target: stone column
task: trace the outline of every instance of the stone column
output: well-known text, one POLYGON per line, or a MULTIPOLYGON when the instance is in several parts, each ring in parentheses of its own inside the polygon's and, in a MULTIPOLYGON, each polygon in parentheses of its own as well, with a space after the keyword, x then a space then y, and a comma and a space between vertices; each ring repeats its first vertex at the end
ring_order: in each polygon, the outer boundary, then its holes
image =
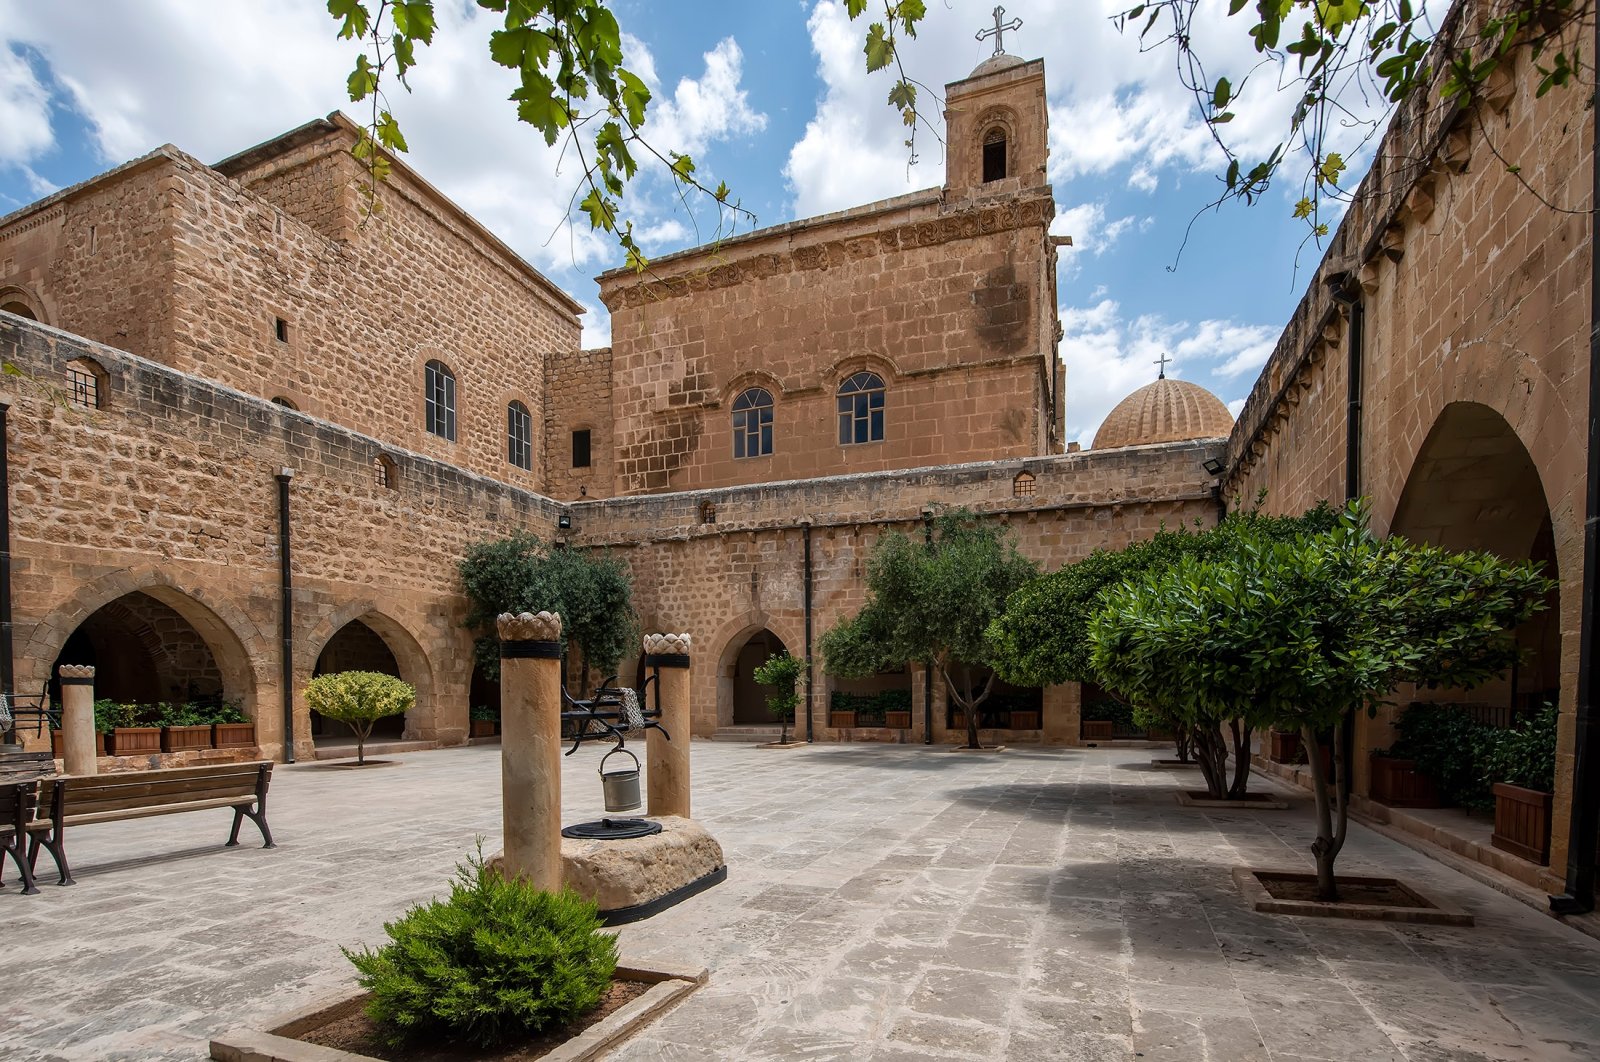
MULTIPOLYGON (((648 732, 648 814, 652 816, 673 816, 690 817, 690 743, 691 735, 690 698, 690 636, 686 634, 657 634, 644 637, 646 667, 654 671, 659 689, 660 723, 672 737, 653 729, 648 732)), ((657 692, 652 690, 645 707, 654 709, 657 692)))
POLYGON ((540 889, 559 890, 563 882, 561 853, 560 616, 547 612, 498 616, 498 632, 501 642, 503 865, 507 877, 522 877, 540 889))
POLYGON ((98 769, 97 733, 93 713, 95 667, 63 664, 58 670, 63 706, 62 724, 64 752, 64 770, 67 775, 95 775, 98 769))

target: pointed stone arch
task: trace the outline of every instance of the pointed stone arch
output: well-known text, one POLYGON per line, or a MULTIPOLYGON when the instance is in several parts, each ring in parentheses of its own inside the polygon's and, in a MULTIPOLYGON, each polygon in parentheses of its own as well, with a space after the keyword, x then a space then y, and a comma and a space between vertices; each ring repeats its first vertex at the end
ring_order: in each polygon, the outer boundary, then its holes
MULTIPOLYGON (((734 725, 738 656, 753 637, 764 631, 770 632, 792 655, 799 656, 804 654, 804 625, 771 615, 762 610, 751 609, 724 623, 710 642, 716 652, 714 675, 714 718, 697 720, 697 732, 713 730, 717 727, 734 725)), ((804 728, 804 705, 797 712, 797 726, 804 728)))
POLYGON ((358 621, 376 634, 393 656, 400 678, 416 689, 416 704, 406 717, 404 736, 411 739, 436 731, 440 706, 432 662, 422 643, 405 623, 380 609, 375 599, 367 598, 349 602, 321 616, 317 624, 297 647, 295 665, 296 682, 295 705, 297 747, 311 745, 310 714, 299 692, 313 675, 322 652, 340 631, 358 621))

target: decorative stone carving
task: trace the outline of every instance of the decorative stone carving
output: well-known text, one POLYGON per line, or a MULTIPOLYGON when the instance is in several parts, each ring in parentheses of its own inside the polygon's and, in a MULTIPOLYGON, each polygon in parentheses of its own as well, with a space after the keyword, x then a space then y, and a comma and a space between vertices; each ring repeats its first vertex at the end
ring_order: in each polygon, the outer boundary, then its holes
POLYGON ((546 611, 542 611, 537 614, 526 612, 516 615, 508 613, 500 615, 497 619, 498 634, 502 641, 525 640, 558 641, 561 637, 562 623, 560 615, 546 611))
POLYGON ((95 667, 86 665, 61 665, 58 670, 60 677, 64 679, 93 679, 95 675, 95 667))
POLYGON ((682 654, 686 655, 690 653, 691 638, 688 633, 682 634, 658 634, 646 635, 643 640, 644 651, 648 654, 682 654))

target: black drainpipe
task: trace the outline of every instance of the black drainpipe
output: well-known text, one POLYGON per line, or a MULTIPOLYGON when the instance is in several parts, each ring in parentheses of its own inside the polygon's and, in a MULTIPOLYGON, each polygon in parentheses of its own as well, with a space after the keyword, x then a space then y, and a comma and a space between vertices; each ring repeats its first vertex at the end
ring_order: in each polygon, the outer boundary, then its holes
POLYGON ((284 738, 284 763, 295 764, 294 739, 293 658, 293 611, 290 524, 290 498, 289 489, 293 471, 285 466, 276 477, 278 485, 281 621, 281 672, 284 738))
MULTIPOLYGON (((1362 496, 1361 467, 1362 387, 1364 352, 1364 308, 1358 283, 1354 278, 1345 277, 1342 289, 1334 297, 1348 305, 1346 457, 1346 479, 1345 498, 1347 502, 1362 496)), ((1353 785, 1353 765, 1355 761, 1356 719, 1354 713, 1346 713, 1338 734, 1343 769, 1335 780, 1342 806, 1348 808, 1353 785)))
MULTIPOLYGON (((924 745, 933 745, 932 731, 933 727, 932 704, 933 677, 934 662, 930 659, 924 662, 924 745)), ((924 525, 925 544, 931 549, 933 538, 933 512, 925 508, 922 513, 924 525)))
MULTIPOLYGON (((1595 667, 1600 655, 1600 627, 1596 614, 1596 582, 1600 577, 1600 456, 1600 243, 1596 231, 1596 215, 1591 211, 1591 315, 1586 478, 1586 506, 1581 603, 1580 653, 1577 690, 1574 776, 1565 891, 1549 900, 1552 914, 1579 914, 1595 909, 1597 847, 1600 843, 1600 725, 1593 702, 1596 684, 1595 667)), ((1600 203, 1600 138, 1592 142, 1591 207, 1600 203)), ((1600 106, 1591 110, 1592 134, 1600 137, 1600 106)), ((1600 21, 1596 21, 1595 46, 1600 47, 1600 21)))
POLYGON ((12 565, 9 499, 9 470, 8 405, 0 402, 0 688, 6 699, 6 703, 14 708, 13 618, 11 588, 11 569, 12 565))
POLYGON ((813 701, 813 575, 811 521, 805 518, 802 522, 804 575, 803 579, 805 656, 806 708, 806 739, 808 743, 814 742, 813 701))

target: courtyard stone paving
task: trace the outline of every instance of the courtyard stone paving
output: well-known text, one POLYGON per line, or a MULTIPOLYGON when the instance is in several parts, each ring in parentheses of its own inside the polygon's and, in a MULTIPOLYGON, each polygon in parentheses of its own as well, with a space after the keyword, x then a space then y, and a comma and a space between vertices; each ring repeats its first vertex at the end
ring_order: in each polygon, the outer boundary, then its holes
MULTIPOLYGON (((1359 1060, 1600 1059, 1600 943, 1373 832, 1354 826, 1341 870, 1394 872, 1472 911, 1476 928, 1371 925, 1254 914, 1241 903, 1228 874, 1233 865, 1307 867, 1312 816, 1302 793, 1289 811, 1211 811, 1176 807, 1173 790, 1196 784, 1188 772, 1150 770, 1148 749, 1016 750, 986 755, 858 743, 785 751, 695 742, 695 812, 727 850, 728 882, 621 934, 625 953, 706 964, 711 982, 612 1057, 619 1059, 786 1059, 1359 1060)), ((498 747, 416 753, 361 774, 308 765, 276 771, 269 814, 280 847, 224 849, 227 813, 202 813, 75 829, 69 837, 79 885, 22 898, 10 869, 0 899, 0 1059, 202 1059, 210 1033, 295 1010, 352 981, 338 947, 378 942, 383 921, 439 891, 478 835, 499 847, 498 747)), ((564 764, 567 822, 598 814, 597 752, 585 748, 564 764)))

